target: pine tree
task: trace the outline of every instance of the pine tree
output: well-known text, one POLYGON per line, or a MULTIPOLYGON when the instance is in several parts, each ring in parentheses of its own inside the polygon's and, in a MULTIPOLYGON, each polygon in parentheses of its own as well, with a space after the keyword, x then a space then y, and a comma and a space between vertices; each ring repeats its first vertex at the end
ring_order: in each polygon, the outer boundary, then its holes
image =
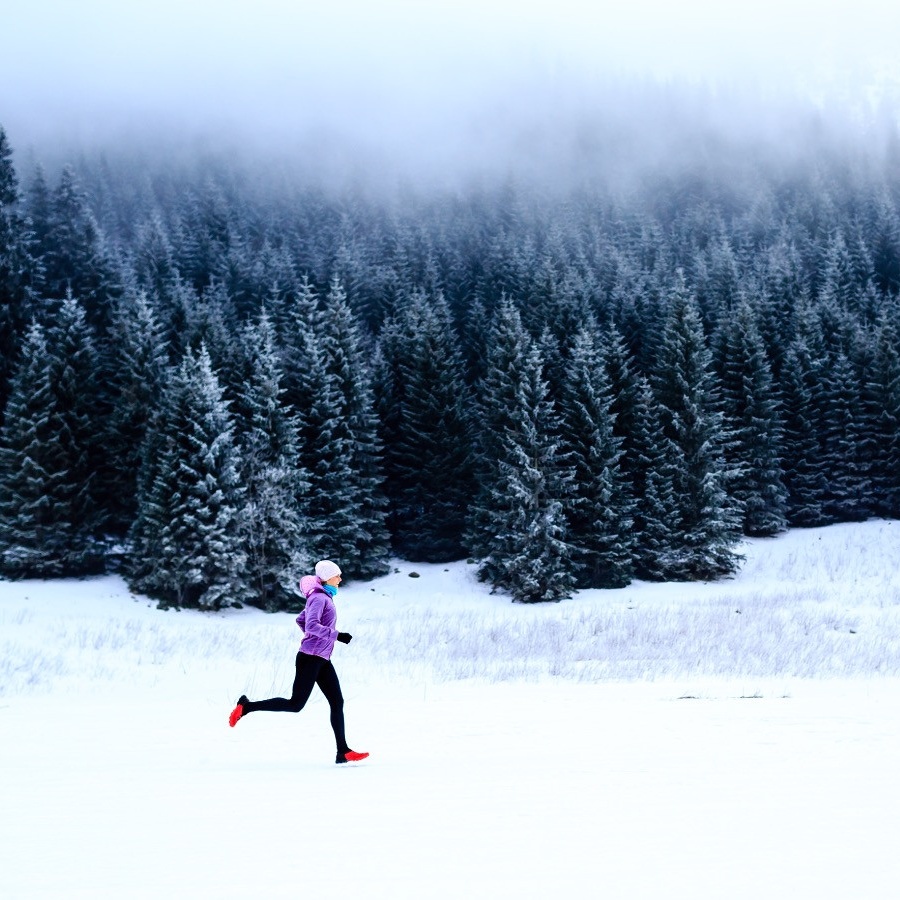
POLYGON ((864 411, 862 405, 860 378, 847 355, 842 352, 833 357, 825 384, 825 404, 821 435, 822 462, 827 486, 823 505, 826 515, 837 521, 862 521, 871 513, 869 498, 871 490, 863 454, 864 411))
POLYGON ((48 474, 66 468, 57 440, 53 420, 54 401, 50 379, 49 356, 44 329, 34 323, 26 334, 18 367, 14 370, 10 395, 0 441, 0 570, 5 577, 26 577, 42 573, 47 555, 66 559, 69 541, 62 541, 62 548, 55 553, 51 540, 55 533, 56 508, 52 498, 47 496, 48 474))
POLYGON ((831 237, 823 253, 822 275, 818 293, 820 304, 824 306, 831 306, 837 309, 844 309, 855 306, 862 287, 854 276, 852 261, 844 235, 841 231, 836 231, 831 237))
POLYGON ((31 223, 36 255, 41 256, 48 248, 50 231, 52 227, 52 208, 53 202, 51 190, 42 167, 38 166, 28 187, 25 207, 28 218, 31 223))
POLYGON ((322 327, 317 294, 308 280, 304 279, 286 314, 284 336, 284 402, 296 426, 300 467, 309 479, 308 503, 304 518, 304 533, 309 555, 305 561, 307 569, 323 558, 343 558, 344 549, 355 539, 351 510, 341 507, 345 489, 352 481, 349 448, 346 444, 346 425, 342 420, 342 412, 336 379, 326 366, 326 355, 321 337, 322 327))
POLYGON ((325 494, 314 489, 314 499, 330 524, 343 522, 333 535, 342 539, 331 548, 342 560, 342 566, 351 577, 370 578, 389 572, 389 536, 386 523, 386 499, 383 492, 383 476, 380 469, 380 449, 371 373, 360 330, 339 284, 333 280, 322 311, 320 338, 325 371, 334 386, 337 404, 335 419, 325 424, 327 452, 336 454, 346 466, 347 477, 325 494))
POLYGON ((670 443, 675 474, 674 484, 677 527, 681 547, 673 556, 669 578, 690 580, 707 580, 731 574, 737 569, 740 559, 734 548, 740 538, 740 510, 727 493, 728 470, 724 456, 725 437, 711 370, 712 359, 705 338, 699 313, 680 278, 674 289, 657 365, 655 387, 663 412, 663 431, 670 443))
POLYGON ((796 527, 813 527, 827 524, 831 521, 823 509, 826 486, 819 445, 819 417, 815 398, 821 383, 805 339, 797 338, 788 350, 785 359, 781 390, 783 401, 783 468, 788 497, 787 515, 789 524, 796 527))
POLYGON ((611 387, 602 356, 591 331, 582 328, 575 335, 566 371, 561 407, 562 438, 560 448, 564 459, 573 472, 573 490, 568 515, 568 530, 579 588, 616 588, 626 586, 631 581, 634 548, 632 506, 624 487, 620 466, 622 439, 614 437, 611 387))
POLYGON ((97 476, 100 465, 100 448, 96 439, 96 359, 92 339, 79 303, 70 297, 61 303, 46 328, 34 323, 27 333, 20 361, 13 378, 0 447, 0 564, 3 574, 13 577, 48 577, 81 575, 101 571, 104 564, 104 521, 97 499, 97 476))
POLYGON ((196 355, 190 350, 172 375, 167 387, 158 433, 149 433, 147 440, 155 452, 144 457, 151 470, 143 476, 138 515, 131 532, 132 556, 128 577, 131 587, 161 600, 165 605, 217 609, 248 600, 249 594, 245 572, 246 557, 241 538, 243 492, 239 482, 239 455, 233 439, 233 423, 221 387, 204 347, 196 355))
POLYGON ((635 575, 646 580, 659 580, 665 577, 669 560, 677 542, 673 521, 674 513, 672 451, 662 431, 660 407, 646 378, 636 373, 624 340, 615 327, 610 325, 605 336, 602 355, 610 384, 611 401, 610 408, 614 438, 620 441, 622 453, 619 466, 633 523, 633 556, 635 575))
POLYGON ((140 287, 156 296, 164 296, 168 285, 178 277, 173 250, 166 227, 159 212, 155 211, 138 230, 132 263, 134 274, 140 287))
POLYGON ((629 447, 633 459, 629 466, 632 488, 635 497, 634 512, 635 549, 634 554, 635 576, 652 581, 666 580, 677 570, 683 549, 676 492, 679 475, 677 464, 681 456, 664 432, 664 411, 646 378, 642 376, 638 381, 633 434, 629 447))
POLYGON ((570 595, 575 583, 571 551, 566 532, 566 505, 570 499, 571 475, 562 467, 539 352, 525 331, 520 316, 510 300, 503 301, 493 331, 486 376, 480 390, 478 489, 469 520, 468 541, 473 554, 480 559, 478 577, 510 592, 514 600, 526 602, 558 600, 570 595))
POLYGON ((34 308, 34 293, 31 286, 34 266, 30 251, 32 236, 21 210, 18 182, 12 162, 12 153, 4 130, 0 126, 0 423, 7 398, 10 378, 18 355, 19 344, 23 337, 34 308))
POLYGON ((245 328, 243 342, 246 364, 235 406, 236 417, 240 425, 240 480, 246 494, 242 522, 249 584, 253 592, 252 602, 271 611, 290 608, 297 603, 292 590, 309 561, 304 515, 308 482, 299 463, 297 425, 283 405, 282 371, 272 324, 264 312, 258 322, 245 328))
POLYGON ((105 504, 110 516, 110 529, 114 535, 123 536, 127 534, 137 513, 138 484, 148 430, 155 427, 160 401, 167 378, 168 352, 154 307, 146 293, 126 291, 116 304, 110 331, 111 348, 108 380, 111 410, 106 435, 107 460, 105 504))
POLYGON ((872 215, 873 222, 872 257, 875 281, 880 291, 894 295, 900 290, 900 218, 894 201, 886 187, 875 200, 872 215))
POLYGON ((113 263, 97 223, 89 209, 86 196, 78 183, 73 169, 68 166, 63 169, 59 185, 51 195, 47 231, 38 246, 44 267, 43 291, 47 297, 60 298, 69 291, 79 298, 89 322, 101 335, 109 324, 113 300, 121 290, 113 263))
POLYGON ((786 491, 783 485, 779 455, 781 439, 781 427, 771 371, 752 308, 747 300, 743 300, 725 324, 720 375, 724 414, 724 425, 730 435, 727 457, 735 472, 729 490, 742 506, 744 534, 755 537, 773 536, 786 528, 786 491))
POLYGON ((299 437, 300 462, 309 479, 309 503, 304 524, 310 553, 309 565, 322 558, 335 558, 349 577, 370 578, 388 572, 389 542, 378 454, 377 423, 370 375, 363 352, 362 339, 339 285, 333 284, 323 311, 317 293, 307 279, 303 279, 285 319, 291 323, 284 336, 285 401, 296 417, 299 437))
POLYGON ((865 394, 870 423, 872 500, 875 511, 880 515, 900 519, 900 335, 896 322, 896 312, 892 315, 888 309, 879 324, 875 340, 875 349, 872 370, 865 387, 865 394))
POLYGON ((196 189, 190 189, 188 195, 181 201, 180 216, 170 235, 175 253, 176 267, 179 273, 198 294, 202 294, 217 274, 224 270, 224 261, 231 235, 226 200, 219 186, 208 178, 203 185, 196 189))
POLYGON ((188 289, 184 295, 186 328, 181 340, 196 353, 201 346, 205 347, 214 368, 224 380, 229 380, 237 361, 237 343, 235 339, 239 330, 239 321, 232 298, 221 280, 215 278, 199 297, 188 289))
POLYGON ((419 292, 403 307, 396 322, 388 324, 382 333, 377 367, 378 407, 382 429, 387 492, 390 502, 394 546, 399 556, 416 561, 443 562, 464 556, 462 537, 468 508, 474 489, 461 360, 446 304, 441 296, 432 300, 419 292))

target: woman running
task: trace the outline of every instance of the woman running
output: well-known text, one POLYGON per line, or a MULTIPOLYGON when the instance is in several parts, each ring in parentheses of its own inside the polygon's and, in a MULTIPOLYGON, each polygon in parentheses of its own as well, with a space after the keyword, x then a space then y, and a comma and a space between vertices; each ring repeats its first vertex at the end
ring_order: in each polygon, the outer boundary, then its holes
POLYGON ((315 576, 303 576, 299 586, 306 599, 305 609, 297 618, 297 623, 304 632, 304 637, 296 657, 296 673, 290 698, 275 698, 259 701, 251 701, 243 694, 229 717, 229 726, 234 727, 239 719, 251 712, 262 711, 277 711, 298 712, 303 709, 311 694, 314 685, 318 685, 330 705, 330 719, 337 746, 336 764, 363 760, 370 754, 351 750, 346 742, 343 711, 343 699, 337 673, 330 659, 336 641, 347 644, 353 639, 349 633, 337 631, 334 598, 337 594, 342 574, 340 568, 331 560, 322 560, 315 565, 315 576))

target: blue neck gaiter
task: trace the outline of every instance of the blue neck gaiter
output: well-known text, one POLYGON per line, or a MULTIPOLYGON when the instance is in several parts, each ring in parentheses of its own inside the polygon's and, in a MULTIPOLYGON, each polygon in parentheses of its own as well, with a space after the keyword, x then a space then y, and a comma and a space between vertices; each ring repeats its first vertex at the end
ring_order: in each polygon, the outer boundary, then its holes
POLYGON ((333 598, 337 595, 338 591, 338 587, 334 585, 324 584, 323 587, 326 592, 333 598))

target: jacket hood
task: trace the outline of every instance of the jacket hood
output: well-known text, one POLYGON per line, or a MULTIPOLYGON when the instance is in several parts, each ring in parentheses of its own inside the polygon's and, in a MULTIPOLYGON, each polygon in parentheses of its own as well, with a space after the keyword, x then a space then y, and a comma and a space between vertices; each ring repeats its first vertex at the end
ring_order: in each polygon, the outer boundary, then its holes
POLYGON ((305 575, 300 580, 299 585, 301 593, 308 599, 313 592, 317 589, 322 589, 322 582, 316 575, 305 575))

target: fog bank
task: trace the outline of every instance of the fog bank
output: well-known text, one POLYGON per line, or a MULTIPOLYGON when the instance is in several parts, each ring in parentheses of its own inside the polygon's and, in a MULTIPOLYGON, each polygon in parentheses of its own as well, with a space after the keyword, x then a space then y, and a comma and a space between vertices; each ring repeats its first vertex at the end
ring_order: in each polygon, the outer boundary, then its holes
POLYGON ((0 61, 0 120, 17 152, 53 163, 53 157, 80 152, 201 153, 207 150, 302 168, 326 179, 384 181, 499 176, 581 178, 601 161, 609 172, 622 160, 668 158, 699 138, 773 146, 788 154, 816 128, 858 135, 861 129, 894 127, 900 75, 894 52, 900 32, 900 9, 884 2, 812 2, 792 0, 728 4, 689 0, 674 7, 660 0, 638 0, 627 5, 608 2, 437 2, 340 0, 331 4, 267 0, 257 3, 162 0, 150 7, 95 0, 73 4, 36 0, 2 12, 6 42, 0 61))

